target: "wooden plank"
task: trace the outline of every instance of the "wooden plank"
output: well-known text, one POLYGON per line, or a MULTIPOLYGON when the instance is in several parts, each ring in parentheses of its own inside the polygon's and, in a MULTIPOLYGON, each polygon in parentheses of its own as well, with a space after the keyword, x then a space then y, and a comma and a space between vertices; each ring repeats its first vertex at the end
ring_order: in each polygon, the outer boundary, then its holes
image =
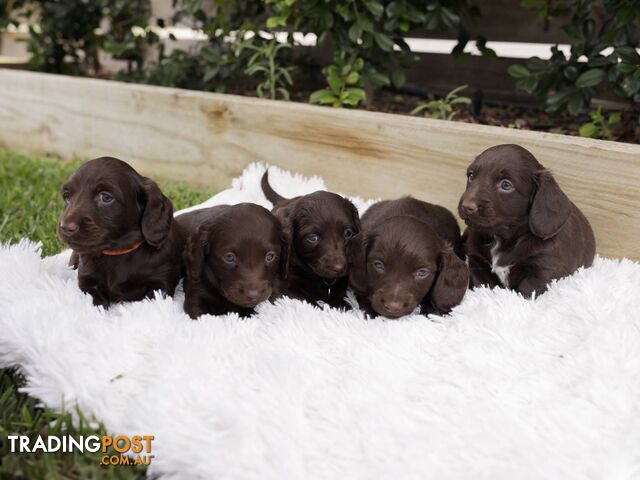
POLYGON ((0 145, 27 152, 86 157, 112 155, 127 160, 145 174, 223 188, 251 161, 264 161, 306 174, 322 174, 331 189, 354 195, 389 198, 408 194, 454 209, 465 186, 465 169, 475 155, 490 146, 502 143, 518 143, 530 149, 544 165, 552 170, 569 196, 583 210, 594 226, 600 253, 606 256, 625 256, 640 260, 640 146, 557 135, 361 111, 351 111, 284 102, 275 102, 243 97, 16 71, 0 70, 0 145))

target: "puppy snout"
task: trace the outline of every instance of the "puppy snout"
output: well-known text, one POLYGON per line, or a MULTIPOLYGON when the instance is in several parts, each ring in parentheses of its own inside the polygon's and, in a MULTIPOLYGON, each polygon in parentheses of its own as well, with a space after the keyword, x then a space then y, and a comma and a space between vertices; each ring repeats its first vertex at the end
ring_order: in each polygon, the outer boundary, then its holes
POLYGON ((258 300, 264 293, 264 289, 251 288, 253 289, 246 290, 244 294, 249 300, 254 301, 258 300))
POLYGON ((332 263, 329 265, 329 269, 333 272, 337 274, 340 274, 344 272, 346 268, 346 262, 341 260, 342 261, 336 261, 332 263))
POLYGON ((263 284, 252 284, 241 287, 240 293, 248 303, 253 304, 257 304, 265 300, 270 296, 269 286, 266 282, 263 284))
POLYGON ((465 214, 471 215, 476 213, 478 209, 478 205, 476 202, 469 200, 464 200, 461 205, 463 210, 465 214))
POLYGON ((400 316, 407 310, 408 304, 404 302, 397 300, 393 300, 387 301, 383 300, 383 305, 385 309, 389 314, 394 315, 400 316))
POLYGON ((79 226, 77 222, 65 220, 61 220, 59 225, 60 229, 63 233, 67 235, 71 235, 75 233, 79 230, 79 226))

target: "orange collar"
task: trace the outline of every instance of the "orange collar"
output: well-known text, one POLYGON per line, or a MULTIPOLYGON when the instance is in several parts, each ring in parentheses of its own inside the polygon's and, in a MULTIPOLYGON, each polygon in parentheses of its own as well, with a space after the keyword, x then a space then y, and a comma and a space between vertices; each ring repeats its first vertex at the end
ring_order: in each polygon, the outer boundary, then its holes
POLYGON ((131 247, 127 249, 117 250, 105 250, 101 251, 102 254, 112 256, 122 255, 127 254, 135 250, 141 246, 143 242, 144 241, 141 241, 136 243, 131 247))

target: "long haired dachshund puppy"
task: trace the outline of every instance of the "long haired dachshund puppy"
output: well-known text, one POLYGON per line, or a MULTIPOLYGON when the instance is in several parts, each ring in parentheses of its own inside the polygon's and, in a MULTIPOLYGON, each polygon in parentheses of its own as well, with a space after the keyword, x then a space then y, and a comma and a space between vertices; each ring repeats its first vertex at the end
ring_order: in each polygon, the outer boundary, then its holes
POLYGON ((492 286, 500 285, 517 291, 528 297, 545 292, 550 281, 572 274, 581 266, 591 266, 595 253, 595 238, 590 224, 578 208, 568 199, 549 171, 544 168, 529 151, 518 145, 497 145, 481 153, 467 169, 467 188, 459 201, 459 214, 467 225, 465 245, 473 286, 485 285, 492 286))
POLYGON ((184 256, 186 268, 184 309, 189 316, 196 318, 203 314, 220 315, 235 311, 241 316, 248 316, 252 314, 256 305, 275 296, 275 285, 286 276, 288 260, 289 242, 278 221, 267 209, 254 204, 244 203, 232 206, 224 205, 193 211, 176 217, 176 221, 182 226, 187 234, 187 243, 184 256))
POLYGON ((360 222, 357 209, 350 201, 334 193, 321 191, 289 199, 283 198, 268 184, 268 170, 263 176, 261 184, 266 197, 274 206, 272 212, 279 219, 292 242, 290 265, 287 282, 284 283, 282 293, 290 297, 305 300, 311 303, 322 302, 334 307, 348 308, 345 298, 348 284, 348 267, 345 248, 350 238, 360 232, 360 222))
POLYGON ((412 313, 419 305, 423 314, 436 313, 445 314, 461 302, 468 287, 469 277, 467 266, 455 253, 460 244, 460 230, 452 214, 445 208, 408 197, 397 200, 380 202, 370 207, 362 217, 362 233, 354 237, 349 244, 350 274, 350 286, 356 294, 361 307, 369 314, 396 318, 412 313))
POLYGON ((78 279, 81 290, 90 294, 95 305, 109 306, 113 302, 140 300, 151 296, 156 289, 172 296, 181 276, 183 241, 183 235, 173 220, 173 209, 171 201, 164 196, 155 182, 140 175, 125 162, 112 157, 102 157, 87 162, 74 173, 62 187, 61 193, 66 206, 57 226, 57 236, 73 250, 71 264, 78 269, 78 279))

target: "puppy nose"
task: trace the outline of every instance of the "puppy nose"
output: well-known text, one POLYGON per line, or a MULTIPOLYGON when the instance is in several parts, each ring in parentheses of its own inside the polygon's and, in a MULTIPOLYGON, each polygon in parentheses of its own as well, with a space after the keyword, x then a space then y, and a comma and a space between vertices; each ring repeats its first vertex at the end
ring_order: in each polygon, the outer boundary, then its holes
POLYGON ((345 267, 345 262, 336 262, 330 266, 330 268, 333 272, 338 273, 344 271, 345 267))
POLYGON ((61 221, 60 224, 60 228, 64 233, 68 234, 72 234, 76 232, 77 232, 79 227, 77 223, 70 221, 61 221))
POLYGON ((264 289, 261 290, 257 289, 250 289, 245 291, 245 294, 246 298, 252 301, 259 299, 264 292, 264 289))
POLYGON ((472 201, 466 201, 462 203, 463 210, 464 208, 465 213, 470 214, 477 212, 478 207, 477 203, 476 203, 472 201))
POLYGON ((394 300, 389 302, 385 301, 384 300, 383 304, 386 310, 391 314, 397 314, 403 311, 405 307, 405 305, 400 301, 394 300))

